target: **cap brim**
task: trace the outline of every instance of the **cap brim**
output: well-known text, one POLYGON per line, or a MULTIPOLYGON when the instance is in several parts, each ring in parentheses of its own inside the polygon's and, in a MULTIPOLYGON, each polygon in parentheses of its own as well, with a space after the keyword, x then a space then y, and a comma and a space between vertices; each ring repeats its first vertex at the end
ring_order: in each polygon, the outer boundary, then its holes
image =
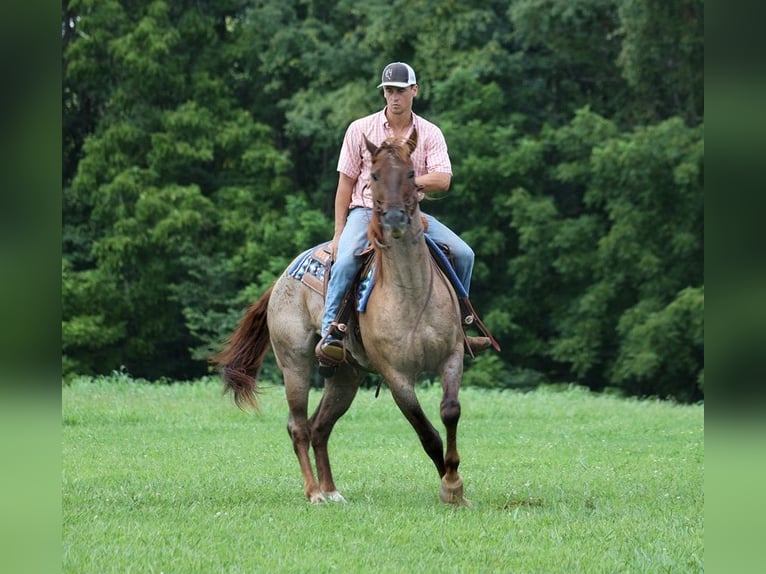
POLYGON ((411 84, 404 82, 383 82, 377 86, 378 89, 383 87, 386 86, 401 87, 402 88, 410 86, 411 84))

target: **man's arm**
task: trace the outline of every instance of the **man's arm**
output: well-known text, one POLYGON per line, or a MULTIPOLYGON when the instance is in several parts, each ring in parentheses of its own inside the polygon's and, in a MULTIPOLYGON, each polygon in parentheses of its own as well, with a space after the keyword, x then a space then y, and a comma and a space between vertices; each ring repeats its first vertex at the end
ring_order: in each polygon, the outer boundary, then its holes
POLYGON ((419 133, 418 147, 421 147, 421 152, 425 154, 426 174, 416 176, 415 183, 421 193, 448 192, 451 182, 451 164, 445 139, 438 127, 426 122, 422 125, 423 131, 419 133))
POLYGON ((439 172, 433 172, 415 177, 415 183, 419 191, 426 193, 433 192, 445 192, 449 190, 451 180, 451 176, 449 173, 439 172))
POLYGON ((339 241, 342 232, 345 226, 348 215, 355 179, 339 171, 339 179, 335 197, 334 212, 334 235, 330 247, 332 254, 332 259, 335 260, 339 241))

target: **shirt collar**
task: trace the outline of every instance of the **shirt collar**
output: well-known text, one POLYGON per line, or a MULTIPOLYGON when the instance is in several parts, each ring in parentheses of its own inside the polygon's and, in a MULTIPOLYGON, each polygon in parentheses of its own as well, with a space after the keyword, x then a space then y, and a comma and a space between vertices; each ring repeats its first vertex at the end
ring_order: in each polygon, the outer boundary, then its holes
MULTIPOLYGON (((384 129, 388 130, 392 129, 389 123, 386 114, 387 105, 380 113, 380 117, 382 125, 384 129)), ((415 127, 418 117, 412 110, 411 112, 411 119, 410 128, 415 127)))

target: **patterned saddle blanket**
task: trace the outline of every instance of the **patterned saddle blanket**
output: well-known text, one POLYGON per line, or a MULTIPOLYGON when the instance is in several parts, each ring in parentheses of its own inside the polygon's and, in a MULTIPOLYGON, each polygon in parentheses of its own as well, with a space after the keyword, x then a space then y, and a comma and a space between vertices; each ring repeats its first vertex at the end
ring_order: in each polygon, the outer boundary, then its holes
MULTIPOLYGON (((329 242, 325 242, 309 249, 300 255, 288 270, 288 275, 301 282, 324 297, 329 276, 330 257, 329 242)), ((362 260, 362 267, 353 291, 355 295, 355 309, 362 314, 366 309, 367 302, 374 286, 375 266, 372 248, 367 248, 359 256, 362 260)))

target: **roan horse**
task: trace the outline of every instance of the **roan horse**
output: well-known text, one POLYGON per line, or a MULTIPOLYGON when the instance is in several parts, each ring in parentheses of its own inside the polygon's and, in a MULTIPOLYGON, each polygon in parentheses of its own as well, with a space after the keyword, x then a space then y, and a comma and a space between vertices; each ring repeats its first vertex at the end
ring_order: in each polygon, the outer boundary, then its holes
MULTIPOLYGON (((367 140, 366 145, 372 156, 372 189, 375 208, 369 226, 369 238, 376 251, 376 282, 365 311, 349 322, 346 347, 358 364, 383 376, 396 403, 414 429, 442 479, 438 497, 444 502, 458 506, 471 504, 463 495, 463 482, 458 470, 457 427, 461 411, 458 395, 463 371, 464 339, 461 324, 459 303, 452 285, 432 261, 424 237, 411 155, 417 144, 417 131, 413 131, 408 140, 389 138, 378 147, 367 140), (439 374, 443 390, 439 413, 446 428, 446 453, 440 436, 421 408, 414 388, 417 377, 424 372, 439 374)), ((310 419, 307 414, 312 370, 316 368, 315 346, 319 337, 323 300, 321 296, 285 273, 247 312, 221 351, 210 360, 220 368, 226 390, 232 390, 236 405, 256 407, 257 377, 270 345, 284 379, 289 410, 288 429, 303 475, 305 495, 311 502, 344 501, 333 480, 327 447, 333 426, 349 408, 365 375, 361 369, 343 363, 325 382, 322 398, 310 419), (308 445, 313 447, 317 476, 313 472, 308 445)), ((479 347, 489 347, 488 341, 479 341, 479 347)))

